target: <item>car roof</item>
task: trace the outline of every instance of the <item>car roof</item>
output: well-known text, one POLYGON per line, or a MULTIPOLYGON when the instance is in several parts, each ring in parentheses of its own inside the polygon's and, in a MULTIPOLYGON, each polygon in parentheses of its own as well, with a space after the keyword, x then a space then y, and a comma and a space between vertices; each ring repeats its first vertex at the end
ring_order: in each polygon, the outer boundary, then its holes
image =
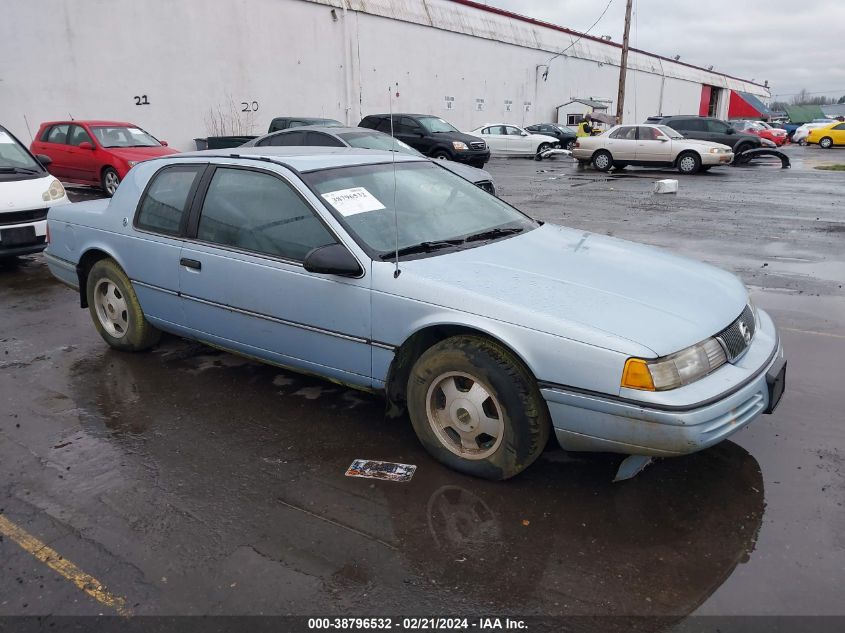
POLYGON ((340 133, 351 132, 360 132, 384 134, 384 133, 369 128, 345 126, 298 126, 270 133, 264 136, 281 135, 293 131, 301 131, 320 132, 332 135, 336 135, 340 133))
POLYGON ((97 126, 113 126, 136 127, 140 127, 135 124, 127 122, 104 120, 83 120, 74 119, 70 120, 60 120, 41 123, 41 126, 68 124, 81 124, 97 126))
POLYGON ((222 150, 209 150, 176 154, 164 158, 164 160, 197 157, 241 158, 270 160, 283 163, 300 172, 305 172, 329 168, 395 162, 428 162, 427 158, 387 151, 352 148, 319 147, 307 146, 266 146, 264 147, 241 147, 222 150))
MULTIPOLYGON (((443 118, 435 114, 404 113, 402 112, 394 112, 393 116, 421 117, 443 118)), ((387 117, 391 115, 388 113, 383 113, 379 114, 375 114, 365 115, 364 119, 371 117, 387 117)))

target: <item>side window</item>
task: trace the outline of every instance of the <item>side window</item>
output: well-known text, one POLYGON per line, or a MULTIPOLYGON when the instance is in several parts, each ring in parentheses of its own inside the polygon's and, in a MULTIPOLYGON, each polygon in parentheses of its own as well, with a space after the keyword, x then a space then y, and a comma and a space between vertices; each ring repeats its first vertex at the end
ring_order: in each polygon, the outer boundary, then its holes
POLYGON ((518 136, 522 133, 520 131, 518 128, 511 126, 505 126, 505 132, 507 135, 518 136))
POLYGON ((637 130, 638 140, 652 141, 657 140, 661 133, 656 129, 651 127, 645 126, 638 126, 637 130))
POLYGON ((73 146, 78 146, 83 142, 87 142, 94 145, 93 141, 90 136, 85 130, 85 129, 78 125, 74 125, 70 127, 70 132, 68 136, 67 144, 73 146))
POLYGON ((205 165, 177 165, 163 168, 154 175, 139 206, 135 223, 135 227, 178 236, 187 213, 187 206, 205 165))
POLYGON ((688 118, 686 119, 682 119, 672 120, 669 124, 669 126, 677 130, 699 132, 707 131, 706 121, 703 119, 694 119, 688 118))
POLYGON ((374 127, 377 131, 381 131, 390 134, 391 130, 391 125, 389 117, 383 117, 378 119, 374 127))
POLYGON ((729 127, 720 121, 711 119, 705 120, 706 126, 707 131, 714 133, 718 133, 722 134, 726 133, 729 127))
POLYGON ((309 146, 338 147, 346 147, 343 143, 337 139, 327 134, 319 132, 307 132, 305 144, 309 146))
POLYGON ((310 250, 336 241, 305 202, 289 184, 274 175, 244 169, 218 168, 215 172, 206 195, 199 222, 197 238, 204 241, 302 262, 310 250))
POLYGON ((614 131, 609 137, 620 140, 636 140, 636 127, 630 126, 624 126, 626 127, 621 127, 614 131))
POLYGON ((841 123, 833 128, 834 130, 841 131, 845 131, 845 123, 841 123))
POLYGON ((407 117, 401 117, 399 120, 399 129, 402 133, 407 134, 416 134, 424 132, 417 122, 407 117))
POLYGON ((66 144, 69 125, 65 124, 61 125, 58 125, 51 127, 44 140, 49 143, 66 144))
POLYGON ((263 146, 299 146, 304 144, 304 133, 300 131, 291 131, 293 132, 280 133, 263 140, 260 145, 263 146))

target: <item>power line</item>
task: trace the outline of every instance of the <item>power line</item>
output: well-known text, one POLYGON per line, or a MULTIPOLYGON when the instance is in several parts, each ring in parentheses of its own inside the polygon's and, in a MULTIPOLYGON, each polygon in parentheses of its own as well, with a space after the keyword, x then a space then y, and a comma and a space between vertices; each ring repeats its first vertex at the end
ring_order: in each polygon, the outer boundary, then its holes
POLYGON ((837 93, 841 92, 845 93, 845 88, 838 89, 834 89, 826 90, 811 92, 805 92, 805 91, 793 93, 783 93, 772 95, 772 98, 778 97, 795 96, 804 94, 809 95, 837 93))
MULTIPOLYGON (((546 63, 547 65, 556 58, 563 55, 567 51, 573 47, 585 36, 589 34, 594 27, 601 21, 613 2, 613 0, 609 0, 603 11, 592 25, 585 31, 580 34, 578 38, 567 47, 549 59, 546 63)), ((545 80, 548 74, 548 70, 543 75, 545 80)))

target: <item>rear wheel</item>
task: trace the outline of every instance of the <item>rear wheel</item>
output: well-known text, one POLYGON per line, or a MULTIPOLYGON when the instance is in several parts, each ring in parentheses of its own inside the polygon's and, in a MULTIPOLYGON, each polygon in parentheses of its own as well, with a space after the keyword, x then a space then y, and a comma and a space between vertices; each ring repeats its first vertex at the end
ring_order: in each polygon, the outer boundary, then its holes
POLYGON ((828 137, 823 137, 823 138, 819 140, 819 147, 823 148, 824 149, 830 149, 833 145, 833 143, 832 138, 828 137))
POLYGON ((748 143, 741 143, 735 147, 734 151, 735 155, 751 149, 751 145, 748 143))
POLYGON ((677 166, 678 171, 683 174, 694 174, 698 172, 701 166, 701 162, 699 156, 693 152, 684 152, 678 157, 677 166))
POLYGON ((611 154, 605 150, 600 150, 593 155, 592 159, 592 163, 595 168, 601 171, 609 171, 613 165, 613 160, 611 154))
POLYGON ((151 325, 145 318, 136 295, 126 274, 114 260, 106 258, 95 263, 88 275, 86 288, 89 310, 96 329, 110 346, 125 351, 142 351, 156 344, 160 338, 161 332, 151 325))
POLYGON ((110 197, 114 195, 120 183, 120 179, 116 170, 111 167, 106 167, 103 171, 101 177, 101 186, 104 192, 110 197))
POLYGON ((552 428, 548 411, 533 377, 524 365, 510 352, 494 342, 478 336, 456 336, 445 340, 428 349, 416 362, 409 377, 407 388, 408 410, 414 428, 422 444, 433 457, 452 468, 471 475, 495 480, 506 479, 519 473, 537 458, 547 443, 552 428))

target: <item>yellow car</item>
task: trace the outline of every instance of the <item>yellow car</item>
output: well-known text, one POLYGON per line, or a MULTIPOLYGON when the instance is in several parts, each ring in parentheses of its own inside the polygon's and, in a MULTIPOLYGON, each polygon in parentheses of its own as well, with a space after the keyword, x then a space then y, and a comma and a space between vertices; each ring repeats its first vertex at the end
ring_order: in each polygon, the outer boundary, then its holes
POLYGON ((826 126, 810 130, 806 140, 807 144, 818 144, 820 148, 828 149, 835 145, 845 145, 845 122, 837 121, 826 126))

